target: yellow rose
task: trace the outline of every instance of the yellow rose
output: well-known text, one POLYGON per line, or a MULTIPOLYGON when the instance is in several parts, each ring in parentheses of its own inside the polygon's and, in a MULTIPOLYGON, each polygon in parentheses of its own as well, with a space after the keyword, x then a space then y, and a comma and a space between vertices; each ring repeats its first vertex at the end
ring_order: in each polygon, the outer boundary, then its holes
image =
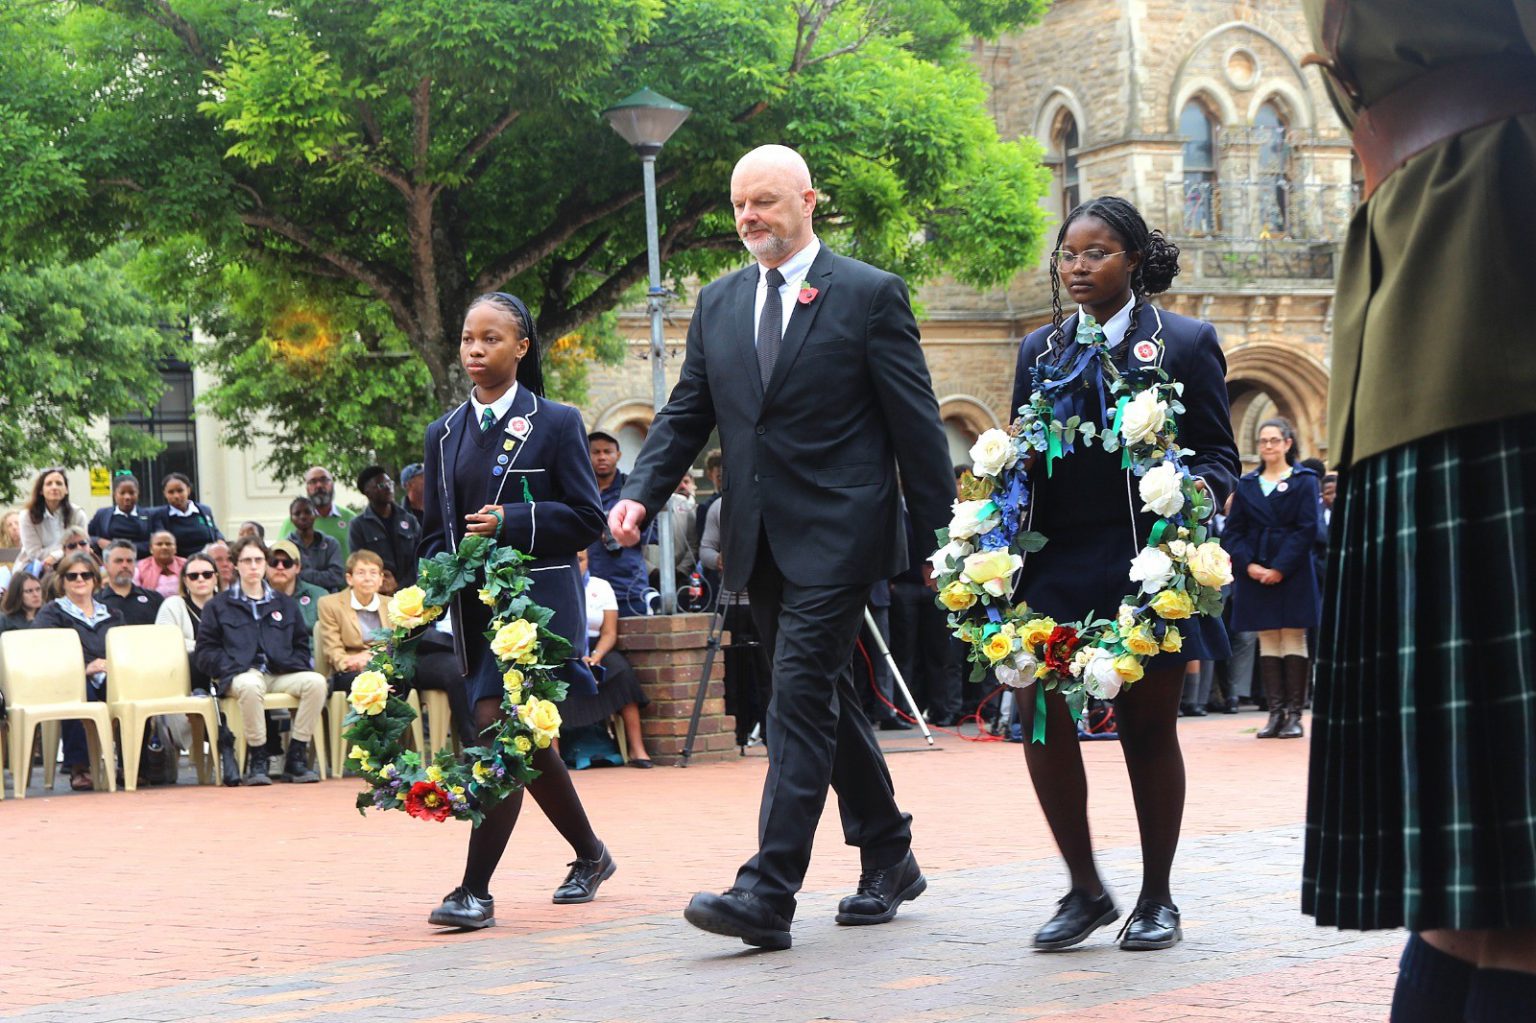
POLYGON ((521 619, 517 619, 499 628, 491 642, 491 650, 499 660, 523 663, 532 663, 536 658, 536 649, 538 638, 537 626, 531 622, 521 619))
POLYGON ((1146 627, 1138 627, 1125 637, 1124 644, 1128 651, 1139 656, 1150 656, 1158 652, 1159 644, 1146 627))
POLYGON ((996 632, 983 643, 983 651, 991 663, 996 664, 1010 654, 1013 648, 1013 638, 1001 632, 996 632))
POLYGON ((1026 648, 1035 648, 1046 642, 1052 631, 1058 626, 1054 619, 1047 617, 1033 619, 1023 624, 1021 628, 1020 636, 1026 648))
POLYGON ((440 783, 443 779, 443 774, 440 768, 435 764, 429 766, 425 772, 426 779, 434 784, 440 783))
POLYGON ((939 594, 940 603, 949 610, 956 612, 966 610, 975 604, 977 597, 962 583, 955 581, 946 586, 939 594))
POLYGON ((1166 631, 1160 648, 1164 652, 1179 652, 1182 648, 1182 636, 1179 630, 1174 627, 1169 627, 1166 631))
POLYGON ((1230 555, 1215 541, 1208 541, 1194 548, 1188 555, 1187 562, 1191 574, 1200 585, 1211 588, 1219 588, 1233 581, 1230 555))
POLYGON ((475 782, 484 785, 493 775, 492 771, 479 761, 475 761, 472 766, 472 774, 475 782))
POLYGON ((384 711, 389 695, 389 684, 381 672, 369 670, 359 673, 351 684, 348 699, 354 711, 364 716, 374 716, 384 711))
POLYGON ((1117 673, 1123 678, 1126 683, 1131 683, 1143 678, 1144 670, 1139 658, 1129 654, 1125 654, 1115 659, 1113 665, 1117 673))
POLYGON ((535 740, 542 749, 558 735, 562 719, 555 703, 531 696, 518 710, 519 716, 524 725, 535 732, 535 740))
POLYGON ((482 588, 478 592, 478 597, 481 602, 487 606, 494 607, 496 603, 496 597, 490 590, 482 588))
POLYGON ((1164 619, 1182 619, 1190 617, 1194 610, 1193 600, 1186 592, 1176 590, 1166 589, 1158 593, 1150 603, 1153 610, 1164 619))
POLYGON ((368 751, 359 745, 354 744, 351 749, 348 755, 348 759, 357 761, 359 769, 366 772, 372 772, 374 768, 368 751))
POLYGON ((1022 557, 1005 550, 982 550, 965 557, 961 578, 980 587, 993 597, 1005 597, 1012 588, 1013 575, 1022 567, 1022 557))
POLYGON ((513 741, 513 746, 517 753, 522 754, 526 754, 532 749, 532 744, 528 738, 524 736, 516 736, 513 741))
POLYGON ((413 629, 428 620, 425 613, 425 593, 419 586, 411 586, 398 591, 391 599, 388 608, 389 619, 398 628, 413 629))
POLYGON ((504 690, 513 703, 521 703, 522 686, 525 679, 524 673, 516 668, 509 668, 503 676, 504 690))

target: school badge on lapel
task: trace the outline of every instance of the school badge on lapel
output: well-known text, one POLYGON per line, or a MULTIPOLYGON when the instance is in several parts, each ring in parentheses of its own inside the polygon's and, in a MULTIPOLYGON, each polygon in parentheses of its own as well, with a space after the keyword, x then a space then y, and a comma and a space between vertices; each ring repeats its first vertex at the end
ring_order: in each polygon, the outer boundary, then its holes
POLYGON ((1137 343, 1134 348, 1134 354, 1138 361, 1145 363, 1151 363, 1155 361, 1158 350, 1156 343, 1148 339, 1137 343))
POLYGON ((518 416, 511 419, 506 428, 506 432, 511 435, 519 441, 526 440, 531 430, 528 420, 522 416, 518 416))

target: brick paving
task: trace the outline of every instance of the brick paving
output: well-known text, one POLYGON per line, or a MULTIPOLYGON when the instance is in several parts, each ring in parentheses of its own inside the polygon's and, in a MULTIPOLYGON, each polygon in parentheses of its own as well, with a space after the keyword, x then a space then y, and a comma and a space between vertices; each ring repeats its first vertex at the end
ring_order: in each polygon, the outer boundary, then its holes
MULTIPOLYGON (((858 871, 856 853, 842 844, 834 811, 825 815, 789 952, 764 953, 687 927, 678 913, 693 890, 724 888, 751 846, 763 758, 679 768, 586 770, 577 780, 596 826, 619 859, 619 871, 591 905, 558 907, 548 901, 569 853, 531 803, 494 884, 500 927, 472 934, 442 934, 424 924, 427 911, 456 883, 462 860, 464 826, 421 824, 400 814, 359 817, 351 808, 356 781, 252 790, 179 787, 103 793, 44 795, 36 782, 26 800, 0 802, 0 1019, 47 1023, 135 1020, 232 1020, 250 1023, 545 1021, 1016 1021, 1361 1021, 1386 1019, 1401 933, 1319 930, 1297 912, 1306 742, 1254 742, 1255 713, 1182 722, 1191 794, 1174 886, 1184 912, 1185 943, 1161 953, 1121 953, 1108 927, 1079 949, 1042 955, 1027 944, 1066 886, 1016 746, 945 738, 929 752, 916 737, 884 735, 899 796, 915 816, 916 850, 931 887, 887 926, 843 929, 830 918, 858 871)), ((1135 897, 1139 858, 1124 766, 1115 742, 1084 745, 1093 788, 1090 809, 1105 875, 1123 910, 1135 897)))

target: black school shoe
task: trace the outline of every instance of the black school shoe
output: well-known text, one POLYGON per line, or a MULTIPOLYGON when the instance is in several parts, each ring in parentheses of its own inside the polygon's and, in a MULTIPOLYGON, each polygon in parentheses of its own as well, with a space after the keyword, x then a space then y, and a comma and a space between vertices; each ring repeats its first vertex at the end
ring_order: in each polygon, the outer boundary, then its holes
POLYGON ((1182 939, 1179 912, 1177 908, 1146 900, 1138 903, 1118 936, 1121 950, 1156 950, 1171 947, 1182 939))
POLYGON ((479 929, 494 926, 496 922, 494 916, 494 902, 493 898, 479 899, 462 886, 453 890, 429 916, 429 923, 438 926, 463 929, 479 929))
POLYGON ((577 859, 569 863, 570 870, 565 880, 554 892, 552 900, 555 904, 578 904, 592 901, 600 884, 611 876, 616 871, 616 865, 605 845, 598 859, 591 860, 577 859))
POLYGON ((910 851, 903 859, 889 868, 862 871, 856 893, 841 899, 835 919, 839 925, 863 925, 884 923, 894 918, 902 902, 916 898, 926 890, 926 880, 910 851))
POLYGON ((774 910, 762 897, 744 889, 731 888, 720 894, 702 892, 695 895, 684 911, 684 918, 694 926, 711 933, 740 938, 746 944, 772 950, 785 950, 791 947, 790 921, 774 910))
POLYGON ((1034 935, 1033 946, 1036 950, 1052 951, 1067 948, 1081 943, 1095 930, 1118 919, 1118 911, 1107 891, 1096 898, 1090 898, 1082 890, 1074 889, 1059 901, 1059 911, 1034 935))

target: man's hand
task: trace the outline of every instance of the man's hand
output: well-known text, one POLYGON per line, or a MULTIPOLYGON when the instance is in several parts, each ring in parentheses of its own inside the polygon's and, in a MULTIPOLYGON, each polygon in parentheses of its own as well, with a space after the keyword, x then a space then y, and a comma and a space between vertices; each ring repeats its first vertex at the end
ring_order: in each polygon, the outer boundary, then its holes
POLYGON ((644 506, 634 500, 624 499, 618 502, 609 513, 608 520, 610 531, 617 542, 623 546, 632 547, 639 543, 641 535, 640 531, 646 516, 644 506))
POLYGON ((925 561, 922 566, 922 572, 924 585, 931 590, 936 591, 938 589, 935 577, 932 563, 925 561))

